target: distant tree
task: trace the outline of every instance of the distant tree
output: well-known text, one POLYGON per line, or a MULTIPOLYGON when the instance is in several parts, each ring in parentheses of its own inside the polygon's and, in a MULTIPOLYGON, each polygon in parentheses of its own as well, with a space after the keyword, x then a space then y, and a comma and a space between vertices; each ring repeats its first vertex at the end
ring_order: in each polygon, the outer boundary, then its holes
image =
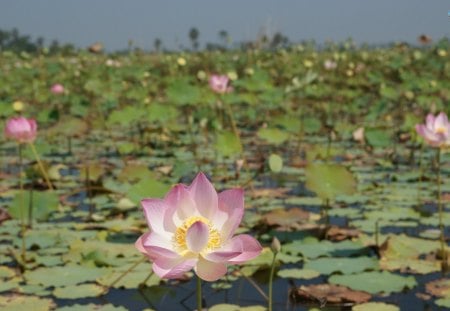
POLYGON ((197 50, 199 46, 198 37, 199 39, 199 34, 200 34, 197 28, 194 27, 190 29, 189 34, 189 38, 191 42, 193 50, 197 50))
POLYGON ((154 41, 153 45, 156 52, 160 52, 162 45, 162 40, 160 38, 156 38, 154 41))
POLYGON ((227 47, 229 43, 230 39, 228 32, 225 30, 220 30, 218 34, 220 41, 224 48, 228 48, 227 47))
POLYGON ((271 42, 270 43, 270 48, 274 49, 286 46, 289 44, 289 40, 288 37, 279 32, 277 32, 272 38, 271 42))

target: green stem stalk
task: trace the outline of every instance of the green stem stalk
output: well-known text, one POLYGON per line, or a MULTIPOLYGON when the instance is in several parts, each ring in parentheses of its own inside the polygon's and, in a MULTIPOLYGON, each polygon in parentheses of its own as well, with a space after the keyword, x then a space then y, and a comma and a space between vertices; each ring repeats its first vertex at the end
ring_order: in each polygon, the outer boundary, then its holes
POLYGON ((273 281, 275 268, 275 264, 276 260, 277 252, 274 252, 273 254, 273 258, 272 260, 270 273, 269 278, 269 284, 268 311, 272 311, 273 299, 273 281))
POLYGON ((441 167, 440 162, 441 154, 441 150, 439 147, 437 150, 437 191, 438 207, 439 219, 440 239, 441 253, 443 264, 446 260, 445 251, 445 239, 444 234, 443 215, 443 209, 441 197, 441 175, 440 171, 441 167))
POLYGON ((18 144, 19 166, 19 178, 20 198, 20 202, 21 208, 20 206, 21 216, 21 239, 22 237, 21 253, 22 259, 25 264, 26 261, 26 247, 25 234, 26 230, 25 219, 25 213, 24 194, 23 183, 22 179, 23 171, 23 163, 22 144, 18 144))
POLYGON ((201 311, 203 310, 202 305, 202 289, 201 278, 197 276, 197 311, 201 311))
POLYGON ((33 143, 29 143, 29 144, 34 155, 38 164, 38 166, 44 178, 47 185, 50 190, 54 190, 54 189, 51 183, 48 175, 45 169, 44 168, 39 156, 33 143))
POLYGON ((144 256, 145 257, 141 258, 137 261, 129 268, 125 271, 109 285, 110 288, 114 286, 117 283, 124 277, 140 264, 148 259, 144 256))

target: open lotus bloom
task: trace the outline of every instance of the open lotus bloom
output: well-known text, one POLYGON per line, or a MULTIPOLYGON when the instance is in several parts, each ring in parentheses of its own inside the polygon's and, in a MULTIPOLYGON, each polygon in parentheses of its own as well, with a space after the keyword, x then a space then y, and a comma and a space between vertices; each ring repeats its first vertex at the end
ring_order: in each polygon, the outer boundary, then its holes
POLYGON ((249 235, 245 234, 233 236, 241 221, 244 211, 244 195, 242 189, 232 189, 224 191, 218 194, 212 185, 203 173, 199 173, 190 186, 179 184, 173 187, 164 199, 145 199, 141 201, 150 231, 142 235, 136 242, 136 248, 153 261, 153 271, 162 278, 173 279, 182 277, 184 273, 193 269, 200 278, 207 281, 215 281, 226 274, 228 264, 239 264, 254 258, 260 254, 262 248, 258 241, 249 235))
POLYGON ((217 93, 221 94, 228 93, 232 91, 232 87, 230 86, 229 85, 229 80, 228 76, 224 75, 212 75, 209 80, 209 85, 212 90, 217 93))
POLYGON ((52 89, 50 89, 53 94, 60 94, 64 93, 65 90, 63 85, 61 84, 55 84, 50 88, 52 89))
POLYGON ((5 128, 5 137, 13 139, 21 143, 29 143, 34 141, 36 137, 37 133, 37 122, 33 119, 28 119, 24 117, 14 117, 16 118, 11 118, 7 120, 5 128))
POLYGON ((434 147, 441 147, 445 145, 450 145, 450 124, 447 117, 445 113, 441 112, 435 117, 430 113, 426 118, 426 123, 416 125, 416 130, 418 134, 424 138, 427 143, 434 147))

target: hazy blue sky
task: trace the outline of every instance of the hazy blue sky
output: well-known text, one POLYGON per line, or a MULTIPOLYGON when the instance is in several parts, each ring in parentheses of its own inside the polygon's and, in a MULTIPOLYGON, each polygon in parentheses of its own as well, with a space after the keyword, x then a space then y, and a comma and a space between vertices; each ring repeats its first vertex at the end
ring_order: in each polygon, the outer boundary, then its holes
POLYGON ((82 47, 87 46, 96 41, 102 41, 108 50, 125 48, 129 39, 133 39, 137 46, 151 48, 156 37, 162 38, 165 47, 174 48, 179 43, 188 45, 188 31, 194 25, 200 32, 200 41, 202 45, 207 41, 218 42, 218 32, 223 29, 228 31, 234 41, 253 40, 264 26, 272 33, 279 31, 286 35, 293 41, 308 39, 314 39, 319 42, 329 39, 340 42, 351 36, 356 42, 381 43, 396 41, 415 42, 418 35, 424 33, 435 39, 450 35, 450 18, 446 15, 450 8, 450 0, 257 0, 127 0, 0 0, 0 29, 18 28, 21 34, 30 34, 35 38, 40 35, 49 40, 55 38, 62 42, 70 42, 82 47))

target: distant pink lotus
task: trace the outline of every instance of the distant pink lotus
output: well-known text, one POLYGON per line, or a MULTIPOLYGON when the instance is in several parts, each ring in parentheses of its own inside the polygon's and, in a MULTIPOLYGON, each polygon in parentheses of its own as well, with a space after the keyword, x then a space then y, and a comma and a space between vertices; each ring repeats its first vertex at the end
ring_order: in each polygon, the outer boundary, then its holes
POLYGON ((7 120, 5 128, 5 136, 9 138, 13 139, 21 143, 30 143, 34 141, 36 137, 37 133, 37 122, 33 119, 28 119, 24 117, 14 117, 16 118, 11 118, 7 120))
POLYGON ((222 94, 228 93, 232 91, 233 89, 229 84, 230 81, 227 75, 212 75, 209 79, 209 85, 212 90, 217 93, 222 94))
POLYGON ((420 124, 416 125, 416 130, 419 135, 423 137, 428 144, 434 147, 441 147, 445 145, 450 145, 450 124, 447 116, 444 112, 440 112, 435 118, 433 114, 427 115, 425 124, 420 124))
POLYGON ((200 278, 207 281, 214 281, 225 275, 227 271, 227 264, 239 264, 254 258, 260 254, 262 248, 258 241, 249 235, 245 234, 233 236, 242 219, 244 211, 244 197, 242 189, 232 189, 224 191, 218 194, 212 185, 203 173, 199 173, 189 187, 180 183, 171 189, 164 199, 145 199, 141 201, 150 231, 142 235, 135 243, 137 249, 153 261, 153 271, 162 278, 173 279, 182 277, 185 273, 193 269, 200 278))
POLYGON ((335 61, 328 59, 326 60, 325 60, 324 64, 324 68, 327 70, 333 70, 337 68, 337 63, 335 61))
POLYGON ((65 90, 64 86, 61 84, 57 83, 57 84, 52 85, 51 89, 50 89, 52 93, 57 95, 59 94, 63 94, 65 90))

